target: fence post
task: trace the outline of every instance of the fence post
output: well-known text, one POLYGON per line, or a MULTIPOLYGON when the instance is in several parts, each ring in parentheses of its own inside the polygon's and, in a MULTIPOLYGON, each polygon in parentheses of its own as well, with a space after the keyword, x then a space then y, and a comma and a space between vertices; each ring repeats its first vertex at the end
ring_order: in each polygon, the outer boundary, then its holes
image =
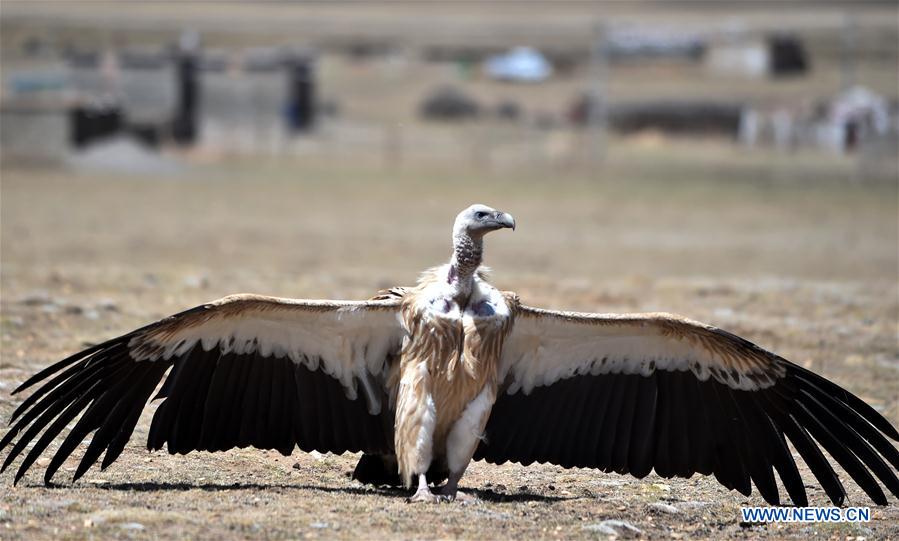
POLYGON ((200 39, 198 34, 192 30, 182 34, 179 43, 176 73, 178 89, 177 104, 172 126, 172 135, 175 142, 181 145, 192 145, 196 141, 198 133, 197 124, 198 112, 201 108, 201 95, 198 72, 198 58, 200 47, 200 39))

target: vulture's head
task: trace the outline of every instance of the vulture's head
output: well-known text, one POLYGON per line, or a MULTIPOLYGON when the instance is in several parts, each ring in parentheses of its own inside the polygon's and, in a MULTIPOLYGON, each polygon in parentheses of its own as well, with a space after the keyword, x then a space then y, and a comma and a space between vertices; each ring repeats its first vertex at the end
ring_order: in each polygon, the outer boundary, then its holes
POLYGON ((465 234, 475 238, 480 237, 489 232, 504 228, 508 228, 515 229, 515 223, 514 219, 510 214, 502 212, 482 204, 474 204, 464 210, 457 215, 454 225, 454 235, 465 234))

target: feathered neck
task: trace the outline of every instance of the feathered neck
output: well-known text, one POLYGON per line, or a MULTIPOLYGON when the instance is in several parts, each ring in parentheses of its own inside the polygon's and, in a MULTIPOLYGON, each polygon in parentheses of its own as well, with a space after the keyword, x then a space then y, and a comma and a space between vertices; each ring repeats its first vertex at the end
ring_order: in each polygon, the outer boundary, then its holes
POLYGON ((475 274, 482 261, 483 249, 483 236, 471 236, 466 230, 456 230, 453 236, 453 253, 448 270, 447 281, 454 290, 454 295, 460 303, 466 302, 471 293, 475 274))

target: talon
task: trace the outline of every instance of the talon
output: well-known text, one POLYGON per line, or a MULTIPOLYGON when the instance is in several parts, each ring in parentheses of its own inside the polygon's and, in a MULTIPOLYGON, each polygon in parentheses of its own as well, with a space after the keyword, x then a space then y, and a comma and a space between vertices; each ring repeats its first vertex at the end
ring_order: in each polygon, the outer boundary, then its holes
POLYGON ((481 502, 477 497, 466 493, 457 489, 455 484, 449 484, 449 483, 434 490, 436 495, 437 493, 443 502, 458 502, 464 505, 477 503, 481 502))
POLYGON ((415 494, 410 497, 406 499, 406 503, 440 503, 442 496, 432 493, 428 490, 418 490, 415 494))

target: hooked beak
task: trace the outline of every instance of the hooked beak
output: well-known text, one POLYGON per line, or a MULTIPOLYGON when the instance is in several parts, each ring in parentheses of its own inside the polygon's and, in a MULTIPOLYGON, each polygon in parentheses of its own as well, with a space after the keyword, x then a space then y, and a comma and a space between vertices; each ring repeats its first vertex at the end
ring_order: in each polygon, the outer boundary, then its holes
POLYGON ((515 221, 512 215, 502 212, 497 212, 494 219, 499 226, 503 228, 511 228, 514 232, 515 228, 515 221))

